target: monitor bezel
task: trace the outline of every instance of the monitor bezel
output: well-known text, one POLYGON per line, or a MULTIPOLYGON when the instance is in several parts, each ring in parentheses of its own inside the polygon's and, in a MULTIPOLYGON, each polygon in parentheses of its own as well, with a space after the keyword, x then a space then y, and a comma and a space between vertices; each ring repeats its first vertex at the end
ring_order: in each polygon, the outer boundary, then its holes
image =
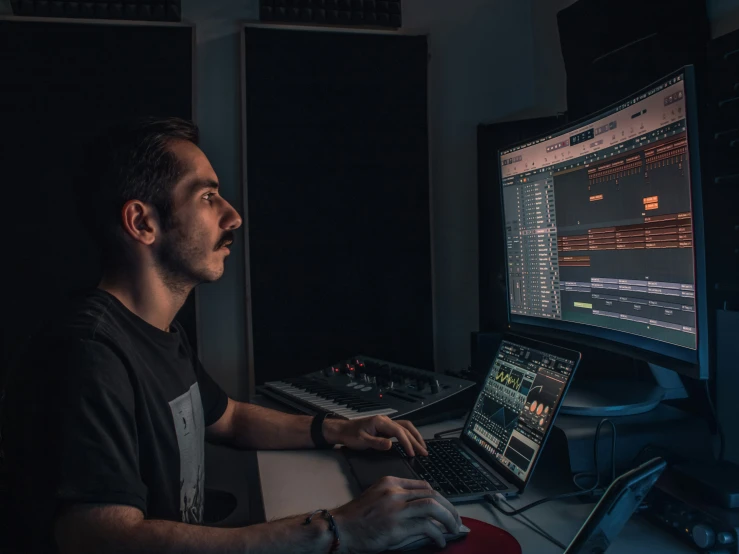
POLYGON ((683 75, 686 103, 686 128, 688 139, 690 186, 693 217, 694 262, 697 346, 695 350, 625 332, 563 321, 511 314, 509 273, 507 254, 505 259, 506 299, 508 329, 512 332, 551 339, 558 339, 615 352, 673 370, 692 378, 708 379, 709 349, 704 229, 699 143, 698 109, 696 96, 695 69, 691 64, 680 68, 647 86, 596 112, 551 131, 507 146, 498 150, 496 156, 500 187, 501 219, 504 244, 506 240, 503 176, 500 160, 503 152, 549 136, 555 136, 596 121, 621 105, 678 75, 683 75))

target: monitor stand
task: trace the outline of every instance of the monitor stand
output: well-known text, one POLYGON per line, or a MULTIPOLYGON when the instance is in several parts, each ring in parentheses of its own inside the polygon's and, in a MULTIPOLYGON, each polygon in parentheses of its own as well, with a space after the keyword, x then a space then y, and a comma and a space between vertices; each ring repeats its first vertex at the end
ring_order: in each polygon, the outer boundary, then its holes
POLYGON ((623 416, 641 414, 653 410, 662 400, 683 398, 687 398, 687 394, 677 373, 673 371, 650 363, 649 367, 657 383, 648 383, 627 379, 611 379, 578 381, 576 377, 571 385, 560 409, 560 413, 573 415, 601 417, 623 416))

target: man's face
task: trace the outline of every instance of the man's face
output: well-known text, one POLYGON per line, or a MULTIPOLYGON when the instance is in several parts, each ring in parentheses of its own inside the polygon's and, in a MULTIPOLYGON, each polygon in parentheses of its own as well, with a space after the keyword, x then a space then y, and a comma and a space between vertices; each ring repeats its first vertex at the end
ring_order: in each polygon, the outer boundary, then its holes
POLYGON ((223 275, 225 259, 231 251, 226 247, 234 241, 233 231, 242 225, 242 220, 234 208, 218 194, 218 182, 217 177, 207 158, 201 150, 190 141, 175 141, 170 148, 187 170, 172 191, 173 224, 154 244, 156 260, 165 282, 171 286, 194 286, 200 283, 215 281, 223 275))

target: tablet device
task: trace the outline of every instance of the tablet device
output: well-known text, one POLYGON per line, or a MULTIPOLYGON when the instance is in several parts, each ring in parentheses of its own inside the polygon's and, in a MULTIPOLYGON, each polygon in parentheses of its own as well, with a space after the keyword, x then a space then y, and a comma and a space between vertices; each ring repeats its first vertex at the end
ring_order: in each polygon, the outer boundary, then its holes
POLYGON ((619 476, 608 488, 595 507, 566 550, 564 554, 599 554, 605 552, 646 496, 649 491, 665 469, 667 463, 661 458, 655 458, 619 476))

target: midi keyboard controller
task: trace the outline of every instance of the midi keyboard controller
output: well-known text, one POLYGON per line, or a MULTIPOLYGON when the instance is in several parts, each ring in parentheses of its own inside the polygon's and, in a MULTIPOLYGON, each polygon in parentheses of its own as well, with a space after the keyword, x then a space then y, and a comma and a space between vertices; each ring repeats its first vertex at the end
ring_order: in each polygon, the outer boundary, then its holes
POLYGON ((474 401, 476 383, 468 380, 397 364, 365 356, 356 356, 320 370, 298 377, 265 383, 259 390, 262 394, 307 414, 314 415, 320 412, 327 412, 346 419, 355 419, 376 415, 385 415, 392 419, 403 419, 431 421, 434 413, 442 414, 454 409, 468 410, 474 401))

